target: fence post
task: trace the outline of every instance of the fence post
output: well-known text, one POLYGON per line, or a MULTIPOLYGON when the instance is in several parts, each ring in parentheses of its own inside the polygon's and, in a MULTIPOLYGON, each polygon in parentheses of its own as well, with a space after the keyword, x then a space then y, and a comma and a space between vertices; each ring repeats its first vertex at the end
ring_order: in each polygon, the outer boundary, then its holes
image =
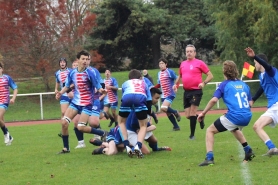
POLYGON ((42 93, 40 93, 40 102, 41 116, 41 120, 45 119, 43 117, 43 104, 42 97, 42 93))

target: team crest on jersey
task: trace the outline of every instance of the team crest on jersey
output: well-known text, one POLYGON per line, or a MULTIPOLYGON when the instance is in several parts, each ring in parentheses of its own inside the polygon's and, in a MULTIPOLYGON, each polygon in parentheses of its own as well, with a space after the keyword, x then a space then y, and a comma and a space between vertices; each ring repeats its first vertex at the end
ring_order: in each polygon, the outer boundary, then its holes
POLYGON ((193 65, 190 65, 190 70, 194 69, 193 68, 193 65))
POLYGON ((97 110, 97 106, 93 106, 92 109, 93 110, 97 110))

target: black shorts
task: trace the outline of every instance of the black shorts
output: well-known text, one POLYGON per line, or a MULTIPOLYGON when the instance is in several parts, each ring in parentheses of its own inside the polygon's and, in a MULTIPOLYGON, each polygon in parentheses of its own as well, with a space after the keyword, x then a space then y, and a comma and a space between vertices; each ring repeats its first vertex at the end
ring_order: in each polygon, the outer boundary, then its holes
POLYGON ((199 106, 202 98, 203 93, 201 89, 199 90, 184 90, 183 102, 184 108, 185 109, 191 106, 192 105, 199 106))

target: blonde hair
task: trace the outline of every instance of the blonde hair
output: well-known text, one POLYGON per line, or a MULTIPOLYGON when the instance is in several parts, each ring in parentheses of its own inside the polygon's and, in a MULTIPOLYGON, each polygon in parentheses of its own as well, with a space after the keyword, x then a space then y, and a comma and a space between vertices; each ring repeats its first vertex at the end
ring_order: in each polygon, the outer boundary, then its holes
POLYGON ((234 62, 230 60, 226 60, 223 64, 223 73, 226 77, 229 80, 233 80, 238 79, 239 73, 237 67, 237 66, 234 62))

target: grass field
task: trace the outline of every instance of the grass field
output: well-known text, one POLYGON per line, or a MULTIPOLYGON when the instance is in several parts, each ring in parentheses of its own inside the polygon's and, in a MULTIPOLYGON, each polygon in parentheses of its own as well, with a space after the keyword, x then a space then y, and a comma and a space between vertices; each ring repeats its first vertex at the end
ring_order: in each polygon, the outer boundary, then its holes
MULTIPOLYGON (((15 105, 10 105, 8 110, 4 117, 7 122, 17 121, 36 120, 41 120, 40 105, 40 101, 39 96, 18 96, 15 105)), ((60 116, 60 109, 59 102, 55 99, 54 95, 43 95, 43 115, 44 119, 58 119, 60 116)), ((19 94, 33 93, 37 93, 44 92, 44 88, 39 79, 28 81, 22 82, 18 82, 19 94)), ((199 109, 202 110, 206 105, 212 96, 216 88, 216 85, 206 85, 201 103, 199 109)), ((220 65, 216 65, 212 66, 209 66, 214 76, 212 82, 219 82, 223 81, 222 66, 220 65)), ((183 111, 183 89, 180 87, 173 103, 172 107, 180 111, 183 111)), ((112 76, 116 78, 120 88, 122 83, 127 80, 128 76, 128 71, 121 72, 113 72, 112 76)), ((264 95, 253 105, 259 107, 267 105, 267 101, 264 95)), ((150 74, 153 78, 155 84, 157 81, 157 77, 158 69, 148 70, 150 74)), ((249 84, 253 94, 257 91, 259 83, 258 82, 248 83, 249 84)), ((226 108, 222 100, 219 101, 220 109, 226 108)), ((118 95, 119 101, 121 98, 121 91, 119 91, 118 95)), ((54 77, 52 80, 53 91, 54 89, 54 77)), ((178 75, 178 68, 173 69, 178 75)), ((103 78, 104 78, 104 74, 101 74, 103 78)), ((216 105, 213 109, 217 109, 216 105)))
MULTIPOLYGON (((31 185, 54 184, 80 184, 84 185, 99 184, 157 184, 161 185, 190 184, 276 184, 277 177, 275 172, 277 168, 278 157, 271 158, 260 156, 268 150, 263 142, 259 139, 252 129, 252 125, 261 113, 254 113, 250 125, 244 129, 244 133, 256 156, 253 161, 246 164, 241 163, 244 157, 242 148, 229 132, 218 134, 215 138, 215 165, 208 167, 199 167, 198 164, 204 160, 206 152, 205 147, 205 129, 201 130, 198 125, 196 132, 196 140, 188 140, 189 132, 189 121, 183 117, 180 123, 181 131, 175 132, 171 131, 172 127, 167 118, 161 117, 154 133, 159 142, 159 146, 170 146, 173 151, 156 152, 146 156, 142 159, 130 158, 124 153, 113 156, 98 155, 92 156, 91 152, 96 147, 87 143, 91 135, 85 135, 85 139, 87 147, 82 149, 74 149, 77 143, 72 124, 70 126, 70 140, 71 154, 57 155, 55 154, 62 149, 62 141, 57 135, 61 127, 59 123, 30 126, 18 126, 10 127, 7 123, 10 133, 14 136, 14 141, 11 146, 5 146, 3 142, 0 146, 1 155, 0 160, 1 172, 0 184, 11 185, 19 185, 26 184, 31 185)), ((278 143, 277 130, 267 127, 266 130, 272 138, 275 143, 278 143)), ((221 115, 206 115, 206 127, 221 115)), ((108 130, 108 121, 102 119, 101 124, 103 129, 108 130)))

